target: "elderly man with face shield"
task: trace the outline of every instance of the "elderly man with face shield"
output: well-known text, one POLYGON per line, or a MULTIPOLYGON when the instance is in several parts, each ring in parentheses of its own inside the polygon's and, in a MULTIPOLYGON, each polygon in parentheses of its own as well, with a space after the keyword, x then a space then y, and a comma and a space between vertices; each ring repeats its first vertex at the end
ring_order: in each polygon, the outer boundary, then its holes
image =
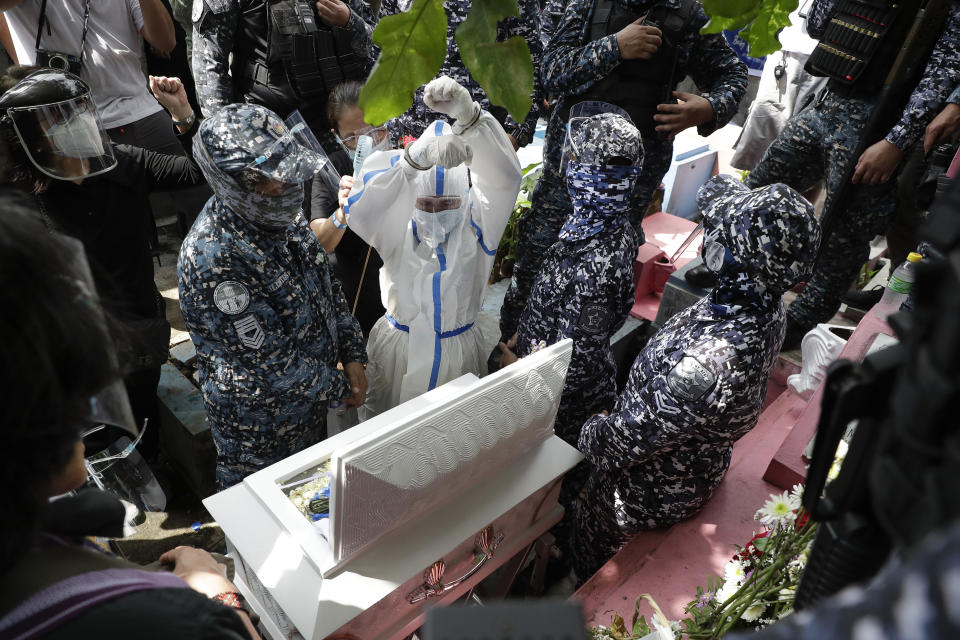
POLYGON ((519 191, 521 170, 511 144, 501 125, 470 98, 469 92, 450 78, 443 77, 431 81, 424 90, 426 105, 457 120, 453 127, 439 120, 429 125, 423 136, 403 150, 374 153, 366 161, 344 205, 348 226, 379 253, 385 265, 380 272, 381 297, 387 312, 372 329, 368 343, 370 389, 363 417, 375 415, 467 372, 486 374, 486 356, 480 329, 475 324, 496 250, 519 191))
MULTIPOLYGON (((566 338, 573 338, 574 345, 554 428, 558 436, 576 447, 582 424, 590 415, 613 407, 616 391, 616 367, 610 347, 611 336, 622 326, 634 302, 633 267, 639 241, 629 219, 630 195, 643 164, 643 148, 640 133, 623 110, 605 102, 578 103, 577 113, 592 114, 570 118, 564 152, 566 182, 573 209, 560 230, 559 238, 544 255, 542 268, 520 320, 518 332, 509 344, 500 343, 504 363, 515 359, 509 348, 513 346, 521 357, 566 338)), ((565 475, 560 499, 566 510, 564 519, 553 532, 564 554, 567 570, 571 566, 568 548, 574 501, 589 473, 589 467, 583 462, 565 475)))
POLYGON ((327 405, 342 400, 349 406, 362 405, 366 387, 363 364, 366 360, 360 327, 350 313, 339 283, 332 275, 325 254, 302 214, 303 182, 327 171, 327 160, 318 149, 311 149, 302 121, 289 129, 275 113, 257 104, 230 104, 202 124, 194 143, 195 156, 214 193, 182 245, 178 266, 180 299, 183 316, 197 350, 201 385, 217 452, 217 482, 222 489, 237 483, 245 476, 325 438, 327 405))
POLYGON ((593 415, 582 427, 578 445, 593 469, 578 503, 574 541, 575 568, 579 580, 586 580, 639 530, 669 526, 698 512, 709 499, 729 466, 733 444, 756 425, 765 395, 767 382, 785 333, 785 314, 781 294, 809 275, 819 246, 820 230, 810 203, 787 185, 777 184, 752 190, 728 176, 717 176, 701 187, 698 197, 706 234, 703 251, 705 264, 718 275, 718 284, 707 297, 671 318, 645 347, 633 365, 627 383, 610 414, 593 415))

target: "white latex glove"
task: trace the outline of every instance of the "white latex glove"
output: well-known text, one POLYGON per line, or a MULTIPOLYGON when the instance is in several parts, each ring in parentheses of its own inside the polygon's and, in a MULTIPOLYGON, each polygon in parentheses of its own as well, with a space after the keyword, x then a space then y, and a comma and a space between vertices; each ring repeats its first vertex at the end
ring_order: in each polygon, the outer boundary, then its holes
POLYGON ((458 135, 444 135, 437 137, 421 137, 406 148, 408 159, 416 169, 426 170, 435 165, 439 165, 448 168, 457 166, 461 164, 470 165, 472 160, 472 148, 458 135))
POLYGON ((479 108, 474 102, 468 90, 460 85, 453 79, 445 76, 441 76, 431 81, 425 88, 423 96, 424 103, 433 110, 448 115, 464 126, 468 125, 475 117, 479 108))

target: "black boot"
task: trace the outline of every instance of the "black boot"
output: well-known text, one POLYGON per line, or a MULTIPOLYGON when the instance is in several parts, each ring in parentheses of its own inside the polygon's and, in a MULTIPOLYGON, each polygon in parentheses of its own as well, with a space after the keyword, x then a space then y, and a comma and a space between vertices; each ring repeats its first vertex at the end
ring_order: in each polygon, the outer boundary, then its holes
POLYGON ((686 271, 684 275, 685 280, 690 284, 701 289, 712 289, 717 283, 717 277, 715 273, 710 270, 704 265, 700 264, 686 271))
POLYGON ((788 317, 786 325, 786 330, 784 340, 781 348, 781 352, 789 351, 799 348, 803 338, 812 327, 799 324, 792 320, 788 317))
POLYGON ((841 301, 849 307, 855 308, 864 312, 868 311, 881 300, 885 288, 878 286, 871 290, 852 290, 848 291, 841 297, 841 301))

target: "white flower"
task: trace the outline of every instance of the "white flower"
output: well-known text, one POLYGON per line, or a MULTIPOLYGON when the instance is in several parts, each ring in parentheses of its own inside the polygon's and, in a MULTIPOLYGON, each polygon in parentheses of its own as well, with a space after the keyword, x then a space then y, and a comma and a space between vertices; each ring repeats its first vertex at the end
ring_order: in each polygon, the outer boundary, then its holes
POLYGON ((745 569, 742 563, 738 560, 730 560, 724 568, 724 586, 731 584, 737 587, 741 585, 745 577, 745 569))
POLYGON ((770 499, 766 501, 763 507, 756 513, 755 518, 761 520, 765 526, 774 528, 782 524, 789 524, 795 521, 796 515, 794 512, 800 505, 798 501, 787 491, 780 495, 771 494, 770 499))
POLYGON ((742 619, 748 622, 754 622, 760 618, 766 608, 766 605, 762 603, 755 603, 745 610, 741 615, 742 619))
POLYGON ((793 502, 799 507, 802 503, 802 499, 804 491, 804 485, 798 483, 793 486, 790 493, 790 497, 793 502))
POLYGON ((741 586, 732 580, 726 580, 717 592, 717 604, 722 604, 731 598, 741 586))

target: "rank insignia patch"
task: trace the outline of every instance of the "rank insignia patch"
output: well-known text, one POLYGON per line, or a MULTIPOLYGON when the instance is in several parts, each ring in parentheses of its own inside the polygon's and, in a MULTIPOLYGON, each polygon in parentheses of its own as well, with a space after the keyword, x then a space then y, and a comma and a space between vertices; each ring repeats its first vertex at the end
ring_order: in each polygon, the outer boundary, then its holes
POLYGON ((254 315, 250 314, 238 320, 233 323, 242 344, 249 349, 259 349, 262 345, 265 339, 265 335, 257 319, 254 315))
POLYGON ((688 401, 694 401, 699 399, 713 387, 716 381, 715 375, 695 358, 690 356, 685 356, 672 368, 667 377, 667 387, 678 397, 688 401))

